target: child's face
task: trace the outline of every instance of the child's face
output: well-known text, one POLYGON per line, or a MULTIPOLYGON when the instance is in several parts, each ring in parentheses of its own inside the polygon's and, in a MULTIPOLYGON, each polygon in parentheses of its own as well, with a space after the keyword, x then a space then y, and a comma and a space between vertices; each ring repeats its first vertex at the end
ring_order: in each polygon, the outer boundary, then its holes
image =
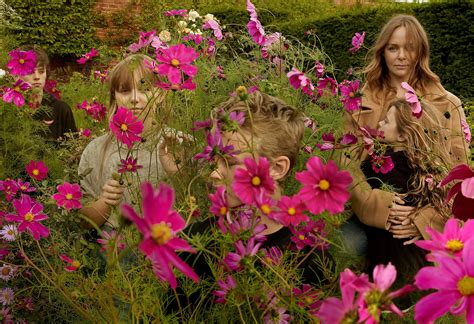
POLYGON ((236 132, 232 133, 223 133, 222 136, 223 146, 233 145, 235 151, 241 152, 231 157, 227 156, 226 158, 220 157, 217 160, 217 168, 211 173, 210 177, 214 186, 222 185, 226 186, 226 190, 229 207, 236 207, 242 204, 238 197, 234 194, 231 187, 234 177, 235 170, 240 167, 241 168, 245 167, 243 162, 245 158, 251 158, 258 159, 258 153, 251 154, 249 147, 251 136, 241 132, 239 133, 236 132))
POLYGON ((21 79, 26 82, 27 82, 31 85, 33 89, 39 89, 43 90, 43 89, 45 85, 47 73, 46 74, 46 69, 44 65, 37 65, 33 73, 23 76, 21 76, 21 79))
POLYGON ((379 122, 379 131, 384 131, 384 142, 389 143, 398 143, 403 141, 403 137, 398 130, 396 119, 397 110, 393 105, 387 113, 386 118, 379 122))

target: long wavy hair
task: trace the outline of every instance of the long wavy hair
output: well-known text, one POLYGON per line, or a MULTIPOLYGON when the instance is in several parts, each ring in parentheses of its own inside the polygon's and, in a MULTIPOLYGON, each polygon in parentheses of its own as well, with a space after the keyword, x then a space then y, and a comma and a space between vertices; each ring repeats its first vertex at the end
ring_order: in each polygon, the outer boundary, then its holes
POLYGON ((409 181, 411 190, 408 194, 416 198, 416 207, 419 208, 429 205, 433 206, 446 220, 450 215, 445 202, 446 190, 437 187, 437 185, 447 174, 450 168, 449 160, 451 161, 448 150, 446 131, 442 128, 440 113, 430 105, 426 103, 422 103, 423 112, 421 118, 417 119, 412 114, 412 110, 410 104, 405 100, 400 99, 390 103, 389 107, 395 107, 396 110, 395 119, 399 133, 406 139, 403 145, 408 160, 409 166, 415 171, 409 181))
POLYGON ((374 45, 370 50, 367 57, 368 63, 364 70, 365 78, 367 86, 374 92, 376 98, 380 98, 382 92, 391 92, 396 93, 396 89, 391 85, 389 71, 384 56, 384 51, 394 31, 398 28, 402 27, 406 28, 407 43, 414 46, 415 63, 414 68, 407 81, 414 89, 425 93, 427 86, 434 83, 439 83, 439 77, 429 68, 429 57, 430 53, 428 37, 424 29, 417 19, 410 15, 397 15, 390 19, 383 27, 374 45))

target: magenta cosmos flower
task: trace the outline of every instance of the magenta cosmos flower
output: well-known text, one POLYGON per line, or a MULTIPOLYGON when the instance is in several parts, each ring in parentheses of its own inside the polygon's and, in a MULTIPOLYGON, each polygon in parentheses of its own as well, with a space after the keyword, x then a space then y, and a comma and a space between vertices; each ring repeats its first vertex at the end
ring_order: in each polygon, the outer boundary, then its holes
POLYGON ((247 29, 250 35, 256 44, 260 45, 260 46, 264 45, 266 40, 265 36, 265 32, 259 20, 257 15, 255 6, 252 4, 250 0, 247 0, 247 11, 249 12, 250 16, 250 20, 247 25, 247 29))
POLYGON ((342 97, 341 100, 347 112, 348 111, 354 111, 359 109, 361 105, 362 101, 362 96, 359 90, 359 86, 360 84, 359 80, 350 81, 346 80, 339 85, 342 97))
POLYGON ((304 75, 304 73, 295 68, 291 68, 293 69, 289 72, 287 74, 288 79, 291 86, 296 89, 301 89, 303 93, 307 94, 307 95, 311 96, 313 95, 314 87, 309 78, 304 75))
POLYGON ((372 168, 375 173, 380 173, 385 174, 391 171, 395 166, 390 156, 379 156, 375 154, 371 154, 371 162, 372 168))
POLYGON ((159 51, 156 56, 156 60, 162 64, 158 65, 158 71, 160 75, 166 75, 171 84, 182 84, 181 72, 182 72, 191 78, 197 74, 197 67, 190 64, 199 57, 199 53, 192 48, 181 44, 179 44, 159 51))
POLYGON ((77 260, 75 260, 65 255, 60 255, 60 259, 68 264, 64 269, 69 272, 73 272, 80 268, 81 264, 81 262, 77 260))
POLYGON ((341 299, 334 297, 329 297, 323 302, 317 315, 322 324, 347 323, 356 323, 358 318, 356 298, 356 292, 361 292, 365 291, 370 287, 369 284, 367 275, 363 274, 359 277, 353 273, 350 269, 345 269, 340 275, 340 281, 341 299))
POLYGON ((223 39, 223 35, 221 29, 219 25, 216 21, 211 19, 211 20, 206 21, 202 26, 203 30, 206 30, 210 29, 214 32, 213 33, 217 40, 221 40, 223 39))
POLYGON ((353 53, 357 52, 364 43, 366 32, 361 33, 363 34, 357 33, 356 32, 352 39, 352 48, 349 50, 353 53))
POLYGON ((448 202, 454 197, 452 209, 453 214, 458 218, 462 220, 465 220, 474 218, 474 172, 467 164, 461 164, 452 169, 447 176, 443 179, 439 185, 442 187, 451 182, 457 180, 462 180, 462 181, 455 183, 448 193, 446 200, 448 202))
POLYGON ((244 163, 246 168, 237 168, 234 175, 234 181, 232 184, 232 189, 242 202, 246 204, 256 204, 256 197, 262 195, 272 195, 275 189, 275 183, 269 172, 270 166, 268 159, 264 157, 260 157, 258 163, 253 158, 245 158, 244 163))
POLYGON ((53 194, 52 197, 57 203, 57 207, 63 207, 68 210, 75 209, 80 209, 82 206, 81 202, 82 194, 80 186, 77 184, 73 184, 65 182, 61 185, 56 186, 58 193, 53 194))
POLYGON ((11 60, 7 63, 7 67, 10 71, 11 74, 15 75, 24 76, 33 73, 36 67, 37 58, 35 51, 22 51, 17 49, 9 53, 11 60))
POLYGON ((52 95, 56 100, 60 100, 61 98, 61 93, 59 89, 57 87, 57 81, 55 80, 49 79, 45 81, 44 91, 45 91, 52 95))
POLYGON ((228 294, 231 290, 236 288, 237 286, 235 279, 234 279, 231 275, 227 276, 225 280, 218 280, 217 283, 220 289, 221 290, 216 290, 211 293, 217 297, 215 301, 215 303, 225 304, 227 302, 226 298, 228 294))
POLYGON ((469 125, 466 120, 461 120, 461 126, 466 142, 469 143, 471 142, 471 133, 469 125))
POLYGON ((403 314, 397 306, 393 303, 393 299, 404 295, 413 291, 414 289, 412 285, 407 285, 391 293, 389 289, 395 281, 397 274, 396 268, 390 263, 386 266, 381 264, 376 266, 373 271, 374 283, 370 284, 368 289, 364 292, 358 302, 359 306, 359 322, 370 323, 380 323, 380 315, 382 310, 388 310, 396 314, 400 317, 403 317, 403 314))
POLYGON ((158 81, 157 86, 165 90, 170 90, 175 92, 178 91, 184 90, 188 90, 192 91, 196 89, 196 84, 194 83, 192 78, 187 78, 184 82, 177 84, 168 83, 164 82, 159 82, 158 81))
POLYGON ((2 100, 6 103, 12 103, 12 102, 18 107, 22 107, 25 103, 25 99, 23 95, 23 92, 31 88, 30 84, 20 79, 18 79, 15 83, 12 88, 6 88, 4 93, 2 97, 2 100))
POLYGON ((340 171, 332 159, 325 166, 319 157, 312 156, 306 164, 307 171, 300 172, 296 173, 296 179, 303 184, 303 188, 299 192, 301 199, 305 201, 308 209, 315 214, 319 214, 326 210, 332 214, 341 213, 344 209, 344 205, 349 198, 348 188, 352 181, 350 174, 346 171, 340 171))
POLYGON ((243 269, 243 265, 242 260, 247 257, 251 257, 257 254, 262 243, 260 242, 255 244, 255 237, 251 237, 247 243, 246 248, 241 240, 240 240, 235 243, 236 252, 231 252, 227 254, 223 261, 227 266, 231 270, 235 271, 239 271, 243 269))
POLYGON ((4 191, 5 197, 7 201, 11 201, 13 199, 20 188, 19 189, 18 183, 11 179, 6 179, 8 180, 2 181, 0 179, 0 191, 4 191))
POLYGON ((299 196, 296 195, 291 197, 286 196, 282 196, 277 205, 278 209, 272 213, 272 218, 276 220, 285 226, 296 226, 303 222, 309 221, 309 217, 303 213, 306 209, 305 204, 299 196))
POLYGON ((130 156, 126 159, 122 159, 120 160, 121 164, 120 163, 118 172, 121 173, 131 172, 135 172, 139 169, 143 168, 143 166, 137 164, 137 158, 132 158, 134 157, 130 156))
POLYGON ((199 153, 194 156, 194 159, 198 160, 202 159, 208 161, 213 161, 216 157, 231 156, 235 154, 233 145, 223 145, 222 136, 220 129, 216 127, 213 133, 208 131, 207 138, 207 145, 203 152, 199 153))
POLYGON ((111 232, 103 231, 101 233, 102 238, 98 239, 97 240, 98 243, 102 245, 100 251, 104 252, 108 250, 113 251, 114 251, 116 247, 118 250, 123 250, 125 247, 125 243, 122 242, 123 237, 116 232, 118 231, 112 230, 111 232))
POLYGON ((44 162, 31 160, 26 166, 26 171, 30 177, 34 178, 35 180, 40 181, 46 178, 47 177, 48 169, 44 162))
POLYGON ((140 32, 139 35, 139 41, 136 43, 131 44, 128 48, 130 52, 135 53, 139 51, 141 49, 151 44, 156 33, 156 29, 148 32, 140 32))
POLYGON ((117 111, 109 124, 109 127, 111 131, 116 137, 118 141, 128 146, 129 149, 132 149, 133 143, 142 141, 140 136, 142 132, 144 127, 142 121, 137 118, 131 111, 124 107, 118 107, 117 111))
POLYGON ((325 77, 327 78, 323 78, 318 81, 317 89, 319 97, 320 96, 324 96, 325 94, 329 94, 333 96, 337 95, 337 83, 334 79, 330 77, 325 77))
POLYGON ((317 78, 321 78, 324 74, 324 65, 318 61, 316 61, 315 66, 315 70, 317 78))
POLYGON ((15 207, 17 214, 7 214, 5 217, 7 221, 11 221, 21 223, 18 227, 18 232, 24 232, 26 229, 30 232, 35 240, 39 240, 41 236, 45 238, 49 236, 49 230, 43 225, 39 222, 49 218, 43 212, 43 206, 32 199, 27 195, 22 194, 20 198, 13 201, 13 206, 15 207))
POLYGON ((81 58, 77 60, 77 63, 81 64, 85 64, 85 63, 93 58, 98 56, 99 54, 99 52, 94 48, 92 48, 91 51, 83 55, 82 56, 81 58))
POLYGON ((443 233, 441 233, 431 228, 426 228, 426 232, 430 235, 431 240, 421 240, 414 243, 419 247, 432 252, 432 254, 429 259, 432 261, 434 260, 433 256, 438 256, 438 255, 450 257, 456 256, 460 256, 467 241, 474 237, 474 220, 469 220, 460 228, 460 223, 456 218, 451 218, 446 222, 443 233))
POLYGON ((209 194, 209 200, 211 201, 211 205, 209 211, 214 215, 219 217, 228 215, 229 211, 229 207, 225 190, 225 186, 218 186, 215 193, 213 194, 209 194))
POLYGON ((419 323, 432 323, 438 318, 448 311, 455 315, 460 315, 465 312, 467 323, 474 323, 474 240, 470 239, 465 245, 460 258, 440 257, 436 259, 437 267, 423 267, 417 274, 415 278, 415 285, 421 290, 433 289, 438 291, 420 299, 415 306, 415 320, 419 323))
POLYGON ((185 9, 171 9, 173 10, 165 11, 164 14, 166 16, 179 16, 186 17, 187 13, 187 10, 185 9))
POLYGON ((420 118, 422 114, 422 108, 417 95, 414 89, 406 82, 401 82, 401 87, 406 90, 405 98, 407 102, 409 102, 412 109, 412 115, 417 118, 420 118))
POLYGON ((173 189, 164 184, 160 184, 159 190, 155 190, 150 183, 144 182, 141 187, 143 198, 142 202, 143 218, 139 216, 131 206, 125 203, 121 207, 122 213, 136 225, 138 229, 143 235, 143 240, 138 247, 155 265, 156 272, 158 278, 166 280, 174 290, 178 284, 172 268, 175 267, 184 274, 198 283, 199 278, 191 267, 184 262, 177 256, 175 251, 178 250, 189 252, 194 252, 190 245, 183 239, 176 236, 186 225, 182 217, 173 209, 174 195, 173 189))

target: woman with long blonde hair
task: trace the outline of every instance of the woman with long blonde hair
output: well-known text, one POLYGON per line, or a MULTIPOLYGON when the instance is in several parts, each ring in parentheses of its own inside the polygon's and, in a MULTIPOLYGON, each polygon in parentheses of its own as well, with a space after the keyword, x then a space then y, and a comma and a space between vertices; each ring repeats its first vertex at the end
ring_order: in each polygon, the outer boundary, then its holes
MULTIPOLYGON (((413 87, 415 91, 441 115, 441 124, 446 134, 447 140, 445 144, 452 164, 466 163, 469 155, 468 145, 464 139, 461 122, 466 120, 460 100, 442 87, 436 74, 431 71, 429 65, 429 47, 428 38, 424 29, 415 17, 408 15, 397 15, 388 21, 382 29, 370 53, 370 61, 364 70, 366 82, 363 88, 362 108, 350 116, 351 123, 358 126, 368 126, 375 129, 379 122, 386 118, 389 107, 389 103, 396 99, 405 98, 405 90, 401 87, 401 82, 406 82, 413 87)), ((405 218, 415 212, 414 208, 406 205, 402 199, 393 192, 371 188, 359 168, 354 168, 353 177, 358 185, 354 187, 351 196, 351 205, 353 210, 362 223, 386 230, 390 225, 389 219, 405 218)), ((434 213, 438 213, 432 208, 426 207, 416 211, 418 216, 411 218, 418 228, 423 229, 430 224, 434 213)), ((355 159, 363 161, 367 153, 362 151, 355 159)), ((414 224, 408 224, 406 228, 402 229, 395 233, 401 235, 414 224)), ((438 229, 443 227, 442 221, 431 225, 438 229)), ((422 230, 423 238, 427 234, 422 230)))

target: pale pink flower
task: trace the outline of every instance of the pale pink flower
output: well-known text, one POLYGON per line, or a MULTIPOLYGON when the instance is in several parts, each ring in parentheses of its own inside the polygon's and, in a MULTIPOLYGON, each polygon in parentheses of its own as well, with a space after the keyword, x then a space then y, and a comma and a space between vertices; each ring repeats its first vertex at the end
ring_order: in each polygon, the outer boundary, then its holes
POLYGON ((223 39, 223 35, 220 27, 217 21, 210 19, 205 22, 202 27, 204 31, 205 30, 211 29, 213 32, 213 33, 217 40, 221 40, 223 39))
POLYGON ((324 74, 324 65, 318 61, 316 61, 315 66, 316 76, 318 79, 322 77, 324 74))
POLYGON ((461 125, 463 133, 467 143, 470 143, 471 141, 471 133, 469 125, 466 120, 462 119, 461 121, 461 125))
POLYGON ((352 39, 352 48, 349 50, 353 53, 357 52, 364 43, 364 39, 366 34, 366 32, 361 33, 363 34, 357 33, 356 32, 352 39))
POLYGON ((410 103, 410 105, 412 109, 412 115, 417 118, 420 118, 422 114, 422 108, 417 95, 414 89, 406 82, 401 82, 401 87, 406 90, 405 98, 408 103, 410 103))
POLYGON ((304 73, 295 68, 291 68, 293 69, 289 72, 287 74, 288 79, 291 86, 296 89, 301 89, 303 93, 307 94, 307 95, 311 96, 313 95, 314 87, 311 81, 308 77, 306 77, 304 73))

